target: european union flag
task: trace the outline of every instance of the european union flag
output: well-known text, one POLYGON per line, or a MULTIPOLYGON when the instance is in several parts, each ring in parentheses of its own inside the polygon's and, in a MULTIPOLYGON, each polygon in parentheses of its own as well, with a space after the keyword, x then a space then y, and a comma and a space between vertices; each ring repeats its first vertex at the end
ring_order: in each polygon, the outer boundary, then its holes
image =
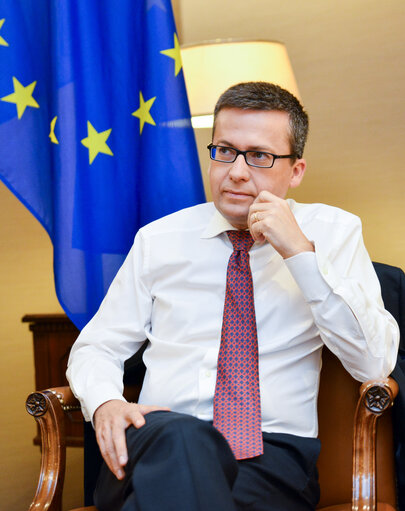
POLYGON ((44 226, 53 242, 55 285, 59 300, 65 311, 78 327, 82 328, 95 312, 129 249, 139 227, 162 216, 205 200, 183 77, 179 45, 170 0, 42 0, 30 1, 0 0, 0 178, 44 226))

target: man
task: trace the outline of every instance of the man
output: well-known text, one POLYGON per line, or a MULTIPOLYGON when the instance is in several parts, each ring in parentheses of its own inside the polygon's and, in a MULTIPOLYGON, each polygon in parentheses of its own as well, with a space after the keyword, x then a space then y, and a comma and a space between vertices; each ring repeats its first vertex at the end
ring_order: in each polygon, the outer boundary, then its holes
POLYGON ((95 502, 101 510, 273 510, 314 510, 318 499, 316 462, 319 451, 316 410, 322 345, 332 350, 351 374, 360 381, 389 374, 395 364, 398 342, 398 325, 383 308, 378 281, 362 241, 360 220, 350 214, 331 206, 298 204, 285 198, 289 189, 300 185, 307 167, 303 155, 309 119, 296 98, 276 85, 252 82, 233 86, 221 96, 216 106, 209 175, 213 202, 186 209, 159 220, 141 229, 127 258, 100 309, 73 347, 67 374, 74 393, 80 398, 86 418, 93 420, 100 449, 109 469, 102 470, 95 502), (122 365, 148 338, 149 342, 143 358, 147 369, 138 405, 122 398, 122 365), (254 238, 244 247, 240 244, 250 236, 254 238), (254 288, 254 311, 250 296, 254 288))

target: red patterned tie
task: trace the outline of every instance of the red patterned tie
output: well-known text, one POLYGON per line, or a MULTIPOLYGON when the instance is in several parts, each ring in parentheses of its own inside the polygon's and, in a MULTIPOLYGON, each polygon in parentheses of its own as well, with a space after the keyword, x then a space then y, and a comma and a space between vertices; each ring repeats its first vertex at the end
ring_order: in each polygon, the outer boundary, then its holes
POLYGON ((260 394, 258 370, 258 350, 252 279, 249 262, 249 251, 253 243, 253 239, 248 231, 236 231, 226 231, 234 249, 228 262, 225 300, 221 338, 221 342, 218 359, 217 376, 214 400, 214 425, 223 435, 230 445, 236 459, 252 458, 263 453, 263 441, 261 427, 261 417, 260 394))

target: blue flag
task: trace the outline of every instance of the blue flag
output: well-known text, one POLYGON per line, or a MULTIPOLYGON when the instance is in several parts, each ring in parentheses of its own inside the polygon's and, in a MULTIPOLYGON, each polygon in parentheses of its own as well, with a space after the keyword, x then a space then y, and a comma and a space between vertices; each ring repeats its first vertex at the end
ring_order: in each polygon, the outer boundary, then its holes
POLYGON ((53 242, 55 285, 58 298, 65 311, 78 328, 82 328, 96 311, 112 280, 130 248, 137 229, 154 219, 205 200, 197 153, 185 88, 178 41, 170 0, 42 0, 30 1, 0 0, 0 178, 43 225, 53 242))

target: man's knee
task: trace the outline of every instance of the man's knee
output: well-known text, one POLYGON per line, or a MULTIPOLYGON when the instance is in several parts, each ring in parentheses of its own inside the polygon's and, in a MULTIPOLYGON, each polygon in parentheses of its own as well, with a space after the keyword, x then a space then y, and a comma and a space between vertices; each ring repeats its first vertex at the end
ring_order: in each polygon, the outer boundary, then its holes
POLYGON ((219 438, 221 442, 223 438, 213 426, 210 422, 202 420, 190 415, 176 412, 163 412, 159 411, 146 415, 146 425, 157 425, 160 434, 169 436, 174 435, 181 435, 188 438, 211 437, 215 439, 219 438))
POLYGON ((210 449, 219 449, 230 452, 229 446, 223 436, 213 427, 211 423, 183 413, 159 411, 149 413, 145 417, 145 425, 138 429, 132 427, 127 429, 127 441, 129 448, 134 443, 140 443, 149 445, 160 444, 167 445, 172 448, 176 446, 179 448, 189 448, 195 445, 204 447, 210 449))
POLYGON ((127 441, 130 465, 135 465, 141 460, 152 462, 166 460, 175 465, 183 463, 190 467, 196 465, 194 469, 198 471, 205 471, 204 466, 208 467, 214 464, 221 468, 232 479, 237 475, 237 463, 225 438, 214 428, 210 422, 204 421, 189 415, 175 412, 155 411, 145 416, 146 424, 137 430, 133 427, 127 429, 127 441))

